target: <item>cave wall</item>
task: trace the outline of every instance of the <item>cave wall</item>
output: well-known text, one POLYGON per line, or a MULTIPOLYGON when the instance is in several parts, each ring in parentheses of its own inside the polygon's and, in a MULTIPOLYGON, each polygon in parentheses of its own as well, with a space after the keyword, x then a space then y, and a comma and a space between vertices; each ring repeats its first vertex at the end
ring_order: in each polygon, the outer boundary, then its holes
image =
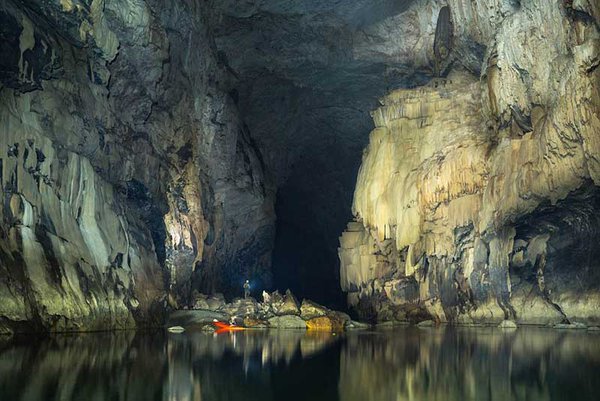
POLYGON ((0 174, 3 193, 0 220, 0 331, 39 330, 95 330, 161 323, 165 309, 188 303, 193 290, 232 294, 249 274, 269 283, 274 224, 273 193, 265 183, 263 163, 230 95, 230 75, 218 60, 207 21, 211 18, 212 3, 201 1, 87 0, 0 1, 0 174))
POLYGON ((353 207, 354 218, 340 239, 341 283, 350 303, 363 317, 378 320, 418 320, 427 318, 459 322, 496 321, 509 318, 525 323, 543 324, 577 320, 597 322, 600 318, 600 285, 593 256, 599 246, 594 222, 597 209, 598 164, 600 119, 598 5, 585 1, 447 1, 451 20, 437 25, 438 30, 452 28, 452 39, 433 51, 448 71, 421 88, 394 90, 381 100, 381 107, 371 113, 375 124, 357 179, 353 207), (585 245, 576 240, 586 238, 585 245))

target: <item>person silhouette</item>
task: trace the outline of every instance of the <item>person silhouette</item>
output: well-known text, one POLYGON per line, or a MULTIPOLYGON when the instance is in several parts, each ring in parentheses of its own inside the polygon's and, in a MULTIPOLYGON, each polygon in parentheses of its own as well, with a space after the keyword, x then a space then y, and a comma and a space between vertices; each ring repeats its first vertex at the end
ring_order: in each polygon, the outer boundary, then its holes
POLYGON ((246 280, 243 286, 244 292, 244 297, 245 299, 249 298, 250 294, 250 285, 249 280, 246 280))

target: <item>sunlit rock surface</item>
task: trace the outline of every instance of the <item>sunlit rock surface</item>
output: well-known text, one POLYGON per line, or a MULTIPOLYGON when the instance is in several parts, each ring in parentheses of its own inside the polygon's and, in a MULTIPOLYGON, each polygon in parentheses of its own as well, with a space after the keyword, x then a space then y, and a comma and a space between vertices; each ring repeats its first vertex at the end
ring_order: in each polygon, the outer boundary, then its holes
POLYGON ((600 95, 598 8, 588 2, 538 1, 524 2, 506 1, 486 2, 448 1, 454 35, 450 58, 476 57, 481 49, 480 69, 454 63, 448 75, 416 89, 391 91, 372 114, 375 125, 358 174, 353 206, 355 219, 340 238, 341 284, 350 302, 364 318, 380 320, 434 320, 462 322, 498 322, 509 318, 521 323, 551 324, 564 322, 600 320, 598 215, 600 95))
POLYGON ((127 0, 1 2, 0 7, 0 171, 3 194, 0 235, 0 330, 82 330, 122 328, 162 322, 164 308, 189 301, 192 289, 230 291, 244 275, 249 274, 268 285, 274 222, 273 195, 266 187, 261 156, 255 148, 228 91, 229 74, 219 62, 205 22, 212 17, 209 5, 197 2, 127 0))

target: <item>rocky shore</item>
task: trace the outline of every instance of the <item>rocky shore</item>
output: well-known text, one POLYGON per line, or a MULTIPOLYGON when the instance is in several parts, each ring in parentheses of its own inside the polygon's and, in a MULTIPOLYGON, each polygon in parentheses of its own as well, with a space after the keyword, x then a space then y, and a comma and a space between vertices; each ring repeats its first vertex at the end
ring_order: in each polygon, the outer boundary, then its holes
MULTIPOLYGON (((252 297, 235 299, 228 303, 222 294, 208 295, 196 293, 194 304, 190 307, 185 306, 171 312, 166 322, 166 327, 173 332, 182 332, 186 329, 201 330, 211 332, 215 331, 214 321, 229 323, 242 328, 261 329, 300 329, 331 332, 340 332, 349 330, 373 328, 377 330, 413 326, 423 329, 449 326, 481 327, 492 326, 504 330, 513 330, 523 325, 511 320, 504 320, 498 324, 486 322, 446 322, 430 318, 425 314, 414 313, 404 319, 392 319, 372 324, 353 320, 347 313, 330 309, 307 299, 301 301, 288 289, 283 295, 276 291, 271 293, 263 292, 261 302, 252 297)), ((599 327, 579 322, 565 324, 523 324, 527 326, 534 326, 560 330, 575 330, 600 331, 599 327)))
POLYGON ((167 324, 170 327, 177 326, 214 331, 213 320, 231 323, 241 327, 253 328, 301 329, 336 332, 371 327, 367 324, 353 321, 348 314, 330 309, 309 300, 305 299, 300 303, 291 291, 287 290, 284 295, 276 291, 272 293, 263 292, 262 303, 251 297, 234 299, 231 303, 227 303, 222 295, 208 296, 196 293, 194 307, 175 311, 170 314, 167 324))

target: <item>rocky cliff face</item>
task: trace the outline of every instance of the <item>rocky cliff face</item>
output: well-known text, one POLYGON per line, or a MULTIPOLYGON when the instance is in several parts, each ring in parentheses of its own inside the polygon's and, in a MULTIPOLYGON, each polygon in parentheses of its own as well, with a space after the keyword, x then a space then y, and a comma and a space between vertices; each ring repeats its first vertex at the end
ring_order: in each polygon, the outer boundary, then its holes
POLYGON ((261 156, 257 152, 231 98, 229 72, 218 62, 207 23, 213 4, 199 1, 81 0, 1 1, 0 6, 0 171, 3 194, 0 213, 0 331, 24 330, 85 330, 129 327, 159 321, 166 306, 189 302, 192 289, 229 291, 249 273, 268 284, 274 220, 273 193, 266 188, 261 156))
MULTIPOLYGON (((372 113, 375 126, 364 154, 354 194, 353 213, 357 216, 340 239, 341 280, 350 304, 364 316, 379 320, 423 319, 427 315, 442 321, 469 322, 515 319, 525 323, 555 323, 567 320, 600 321, 600 277, 598 232, 600 128, 600 62, 599 5, 591 1, 476 1, 448 0, 446 12, 439 11, 434 44, 429 48, 441 77, 422 87, 394 91, 381 100, 382 106, 372 113), (441 29, 452 34, 437 35, 441 29)), ((427 6, 416 11, 426 13, 427 6)))

